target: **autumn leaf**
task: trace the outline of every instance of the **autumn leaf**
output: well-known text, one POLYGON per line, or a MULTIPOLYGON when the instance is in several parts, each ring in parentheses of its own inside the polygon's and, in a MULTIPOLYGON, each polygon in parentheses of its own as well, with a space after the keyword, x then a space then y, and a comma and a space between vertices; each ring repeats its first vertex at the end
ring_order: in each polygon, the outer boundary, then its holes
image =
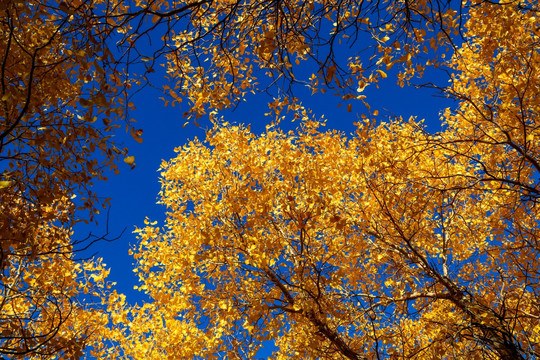
POLYGON ((143 141, 142 137, 143 131, 142 129, 135 130, 137 129, 132 128, 130 132, 133 139, 137 141, 138 143, 142 143, 143 141))
POLYGON ((132 166, 133 164, 134 166, 135 157, 133 156, 128 156, 126 157, 125 157, 123 161, 128 165, 132 166))
POLYGON ((79 102, 83 107, 88 107, 92 105, 92 102, 86 99, 82 98, 81 99, 80 97, 79 102))

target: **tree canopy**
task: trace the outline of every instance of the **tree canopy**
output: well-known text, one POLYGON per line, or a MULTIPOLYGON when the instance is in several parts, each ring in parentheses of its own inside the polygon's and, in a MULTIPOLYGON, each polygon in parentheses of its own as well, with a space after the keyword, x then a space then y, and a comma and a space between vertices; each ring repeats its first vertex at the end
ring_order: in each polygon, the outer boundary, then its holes
POLYGON ((539 8, 535 1, 510 2, 425 0, 413 1, 165 1, 81 0, 24 2, 13 0, 0 2, 0 117, 0 240, 0 354, 23 358, 213 358, 254 359, 266 350, 276 359, 534 359, 540 357, 539 223, 540 163, 538 124, 540 83, 539 8), (212 124, 204 141, 196 139, 178 149, 176 158, 162 163, 160 201, 168 207, 164 226, 149 221, 137 231, 139 243, 133 250, 141 289, 149 301, 132 305, 106 281, 108 270, 98 258, 78 260, 77 252, 97 239, 74 240, 72 227, 80 221, 91 221, 107 202, 99 200, 91 186, 119 169, 117 163, 136 164, 126 147, 113 139, 123 127, 139 143, 143 135, 130 118, 133 93, 162 84, 165 104, 180 105, 186 122, 212 124), (362 92, 385 78, 405 87, 413 80, 455 100, 455 106, 441 110, 441 130, 435 133, 414 118, 380 120, 362 92), (307 87, 311 92, 338 96, 350 112, 356 104, 368 111, 356 121, 353 135, 323 128, 333 123, 310 112, 308 99, 297 97, 307 87), (225 109, 234 108, 250 94, 269 94, 270 122, 263 134, 252 133, 248 125, 230 124, 219 117, 225 109), (425 70, 439 68, 448 75, 448 84, 421 83, 425 70), (284 130, 291 119, 300 121, 296 130, 284 130))
POLYGON ((446 65, 451 71, 451 84, 443 90, 458 101, 455 109, 447 109, 442 118, 443 130, 430 135, 420 121, 396 119, 390 122, 360 121, 352 138, 333 130, 321 131, 324 122, 314 120, 305 110, 298 110, 303 125, 296 131, 286 133, 271 125, 263 135, 252 134, 246 127, 217 123, 204 142, 195 141, 178 149, 178 157, 162 165, 162 202, 168 206, 167 221, 163 228, 150 224, 139 231, 140 244, 135 255, 143 289, 154 300, 135 312, 128 355, 138 358, 141 351, 154 357, 255 358, 263 345, 273 342, 273 358, 332 359, 430 358, 437 359, 521 359, 539 357, 538 186, 537 110, 539 82, 538 14, 524 6, 479 3, 469 9, 460 46, 446 65))
POLYGON ((95 180, 104 178, 106 169, 116 169, 116 160, 127 151, 116 148, 111 136, 125 110, 120 91, 129 83, 114 84, 108 58, 108 49, 104 46, 103 27, 96 22, 90 10, 99 3, 19 1, 1 1, 0 44, 0 118, 0 334, 0 353, 6 356, 46 358, 58 353, 67 358, 79 358, 88 342, 107 321, 101 314, 90 310, 96 294, 101 293, 107 271, 98 260, 76 261, 74 251, 88 245, 72 239, 72 226, 80 220, 90 221, 102 206, 91 188, 95 180))

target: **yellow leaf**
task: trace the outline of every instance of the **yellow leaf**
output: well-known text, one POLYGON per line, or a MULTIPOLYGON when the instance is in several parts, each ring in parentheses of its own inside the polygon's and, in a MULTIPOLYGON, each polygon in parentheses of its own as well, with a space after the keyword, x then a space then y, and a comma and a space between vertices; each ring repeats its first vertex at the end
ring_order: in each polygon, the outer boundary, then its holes
POLYGON ((127 156, 123 161, 127 164, 131 166, 134 164, 135 158, 134 156, 127 156))
POLYGON ((73 15, 75 12, 71 9, 69 7, 65 2, 61 2, 58 7, 59 9, 60 10, 67 13, 68 14, 73 15))
POLYGON ((92 105, 92 102, 86 99, 82 98, 81 99, 80 97, 79 102, 83 107, 88 107, 92 105))
POLYGON ((333 78, 336 71, 336 66, 332 66, 328 68, 327 67, 327 71, 325 79, 328 82, 332 81, 333 78))
POLYGON ((135 130, 133 127, 131 130, 131 134, 134 140, 135 140, 139 143, 142 143, 143 141, 142 137, 143 131, 142 129, 135 130))
POLYGON ((12 181, 7 180, 3 180, 1 181, 0 182, 0 189, 6 188, 7 187, 11 185, 12 183, 12 181))
POLYGON ((109 104, 106 99, 104 95, 100 93, 99 93, 94 96, 94 103, 102 107, 107 107, 109 104))

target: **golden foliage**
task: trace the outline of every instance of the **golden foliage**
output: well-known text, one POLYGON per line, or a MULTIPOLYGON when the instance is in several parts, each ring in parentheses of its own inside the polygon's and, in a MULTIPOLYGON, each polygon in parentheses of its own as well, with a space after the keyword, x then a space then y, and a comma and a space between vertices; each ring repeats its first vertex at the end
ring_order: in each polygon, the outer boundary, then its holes
MULTIPOLYGON (((429 359, 520 359, 540 357, 539 250, 538 215, 540 159, 537 129, 539 81, 539 11, 534 1, 498 4, 476 0, 456 4, 440 0, 396 1, 165 1, 73 0, 53 2, 8 0, 0 3, 0 165, 0 353, 13 357, 38 358, 195 358, 253 358, 270 342, 275 359, 394 358, 429 359), (92 220, 100 205, 90 186, 121 161, 133 167, 136 159, 115 145, 111 136, 133 104, 127 101, 131 84, 147 81, 161 61, 170 82, 164 89, 173 105, 187 99, 186 117, 192 120, 207 114, 214 122, 205 142, 195 140, 177 150, 178 157, 162 164, 162 201, 169 209, 164 227, 148 222, 138 233, 140 241, 135 253, 141 290, 152 300, 132 307, 104 281, 108 272, 100 260, 76 261, 71 229, 84 209, 92 220), (362 119, 353 135, 321 130, 326 122, 314 120, 294 96, 294 84, 308 85, 313 92, 334 92, 352 109, 351 101, 360 100, 369 108, 362 93, 367 86, 392 77, 402 86, 423 73, 426 66, 446 67, 452 75, 450 86, 441 90, 458 101, 456 107, 444 111, 442 132, 430 135, 420 121, 399 119, 385 123, 362 119), (243 126, 233 126, 216 119, 219 112, 255 93, 275 91, 269 107, 274 116, 292 110, 302 123, 296 131, 285 132, 272 125, 259 136, 243 126), (140 47, 142 38, 162 39, 156 49, 140 47), (136 81, 132 70, 145 69, 136 81)), ((142 143, 142 131, 126 123, 133 140, 142 143)))
POLYGON ((91 219, 101 206, 91 188, 95 180, 104 179, 104 170, 116 170, 116 160, 127 151, 117 149, 109 136, 124 116, 125 105, 121 94, 127 83, 118 83, 119 72, 112 72, 109 61, 112 55, 105 45, 108 30, 101 25, 93 10, 105 2, 64 1, 60 2, 24 1, 1 1, 0 13, 0 233, 0 354, 11 357, 44 358, 60 354, 66 358, 80 358, 84 347, 98 340, 96 331, 108 321, 105 315, 96 310, 93 301, 101 301, 106 270, 97 260, 85 263, 75 260, 76 243, 71 239, 72 229, 83 210, 88 212, 87 218, 91 219))
MULTIPOLYGON (((163 229, 150 224, 139 231, 140 243, 136 257, 143 291, 153 298, 132 324, 131 355, 139 359, 142 345, 154 357, 188 358, 194 354, 206 358, 230 357, 253 358, 265 341, 272 340, 277 348, 272 358, 334 358, 335 354, 354 360, 396 354, 410 358, 456 358, 482 358, 486 355, 517 359, 522 351, 536 351, 538 334, 538 305, 536 293, 538 247, 514 250, 526 242, 500 234, 502 222, 511 222, 496 211, 507 191, 499 189, 476 189, 476 180, 483 170, 467 161, 448 160, 455 150, 440 146, 435 138, 423 132, 421 124, 410 121, 377 126, 361 123, 354 137, 348 139, 336 131, 319 132, 320 123, 306 120, 297 132, 284 133, 272 127, 259 137, 240 126, 220 126, 209 133, 206 145, 196 140, 178 150, 178 157, 163 165, 162 202, 168 206, 168 219, 163 229), (516 259, 520 252, 529 263, 527 274, 516 259), (177 329, 191 329, 173 336, 177 329)), ((522 215, 531 221, 532 214, 522 215)))
POLYGON ((295 83, 310 87, 314 92, 332 89, 345 100, 356 99, 360 90, 387 77, 387 73, 396 67, 398 74, 396 80, 402 86, 413 77, 422 75, 426 64, 435 64, 455 45, 454 40, 461 31, 462 14, 454 9, 451 2, 437 0, 431 1, 353 1, 289 0, 270 3, 266 1, 197 1, 156 0, 152 1, 136 1, 129 10, 119 5, 118 16, 114 22, 123 36, 119 43, 127 54, 146 63, 147 72, 154 72, 154 67, 164 57, 167 77, 171 82, 164 87, 168 104, 176 105, 187 99, 185 117, 195 119, 204 115, 215 117, 220 110, 233 107, 250 94, 271 91, 281 101, 293 101, 295 83), (138 47, 136 52, 132 47, 150 35, 158 33, 162 41, 154 52, 138 47), (428 59, 423 58, 425 53, 429 53, 428 59))
MULTIPOLYGON (((520 359, 540 357, 539 249, 539 159, 537 130, 539 78, 538 32, 540 19, 530 4, 504 6, 474 2, 467 15, 463 42, 448 64, 454 75, 446 93, 458 99, 458 106, 443 113, 444 129, 438 134, 429 134, 420 121, 398 119, 384 124, 369 120, 358 123, 356 132, 348 137, 336 131, 321 131, 324 122, 311 120, 301 108, 302 125, 297 131, 284 132, 270 125, 262 135, 253 134, 248 128, 217 122, 204 143, 196 139, 177 150, 177 157, 162 164, 161 202, 167 206, 167 220, 162 228, 150 222, 138 231, 140 242, 134 254, 142 291, 153 300, 133 310, 124 354, 136 358, 252 358, 271 341, 275 359, 363 359, 388 358, 435 359, 520 359)), ((259 28, 259 49, 252 55, 270 67, 278 61, 270 60, 282 40, 267 23, 259 28)), ((327 84, 334 80, 336 70, 330 67, 323 72, 327 84)), ((420 29, 413 29, 420 45, 425 39, 420 29)), ((295 54, 302 46, 282 46, 295 54)), ((204 95, 204 79, 195 93, 204 95)), ((417 2, 420 10, 432 3, 417 2)))

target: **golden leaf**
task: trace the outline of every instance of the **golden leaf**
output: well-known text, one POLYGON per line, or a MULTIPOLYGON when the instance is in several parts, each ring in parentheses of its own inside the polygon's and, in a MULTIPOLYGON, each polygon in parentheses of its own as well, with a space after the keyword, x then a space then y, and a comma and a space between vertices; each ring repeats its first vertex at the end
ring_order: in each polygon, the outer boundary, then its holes
POLYGON ((134 156, 128 156, 126 157, 125 157, 123 161, 128 165, 132 166, 133 164, 134 166, 135 158, 134 156))

